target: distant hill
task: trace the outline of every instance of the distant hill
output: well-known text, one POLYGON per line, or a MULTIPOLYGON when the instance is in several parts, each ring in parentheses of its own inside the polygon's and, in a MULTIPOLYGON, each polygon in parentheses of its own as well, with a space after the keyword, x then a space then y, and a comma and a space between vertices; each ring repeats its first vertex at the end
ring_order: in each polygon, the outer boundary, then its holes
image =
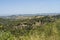
POLYGON ((24 19, 28 17, 35 16, 49 16, 60 15, 60 13, 43 13, 39 14, 41 13, 37 13, 35 14, 20 14, 7 16, 0 16, 0 18, 9 19, 24 19))

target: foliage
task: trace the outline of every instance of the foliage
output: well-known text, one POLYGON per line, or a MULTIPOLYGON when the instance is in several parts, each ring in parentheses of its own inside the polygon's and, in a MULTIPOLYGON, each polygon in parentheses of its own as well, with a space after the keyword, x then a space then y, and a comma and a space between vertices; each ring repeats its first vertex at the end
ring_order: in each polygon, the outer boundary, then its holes
POLYGON ((59 19, 60 16, 46 16, 37 18, 38 16, 35 17, 31 19, 27 19, 21 20, 20 19, 16 20, 4 19, 0 18, 0 40, 60 40, 60 17, 59 19), (56 18, 55 19, 55 17, 56 17, 56 18), (36 23, 37 23, 37 24, 36 25, 36 23), (39 24, 39 25, 38 26, 38 24, 39 24))

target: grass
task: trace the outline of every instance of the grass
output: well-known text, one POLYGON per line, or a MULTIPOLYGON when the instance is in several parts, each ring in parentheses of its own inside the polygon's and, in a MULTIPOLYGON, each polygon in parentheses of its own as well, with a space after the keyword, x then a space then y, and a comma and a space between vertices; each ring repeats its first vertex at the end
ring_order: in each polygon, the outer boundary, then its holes
MULTIPOLYGON (((28 26, 27 27, 23 27, 23 29, 18 29, 20 28, 19 24, 18 26, 14 26, 20 23, 19 22, 18 20, 17 24, 15 21, 14 23, 12 22, 13 25, 10 25, 11 23, 7 26, 5 25, 0 25, 0 40, 60 40, 60 19, 55 20, 57 21, 51 22, 47 22, 47 21, 43 23, 45 24, 40 24, 39 26, 34 24, 34 26, 32 26, 33 24, 31 26, 30 22, 31 24, 34 20, 36 22, 37 19, 35 20, 32 19, 32 22, 29 21, 29 19, 27 24, 28 26), (29 23, 29 24, 28 25, 28 23, 29 23), (16 27, 18 28, 15 28, 16 27)), ((27 22, 26 19, 25 22, 27 22)), ((20 22, 22 23, 21 20, 20 22)), ((44 20, 45 20, 45 19, 44 18, 44 20)), ((38 21, 39 21, 40 20, 38 20, 38 21)), ((23 20, 23 22, 24 22, 24 21, 23 20)), ((37 23, 38 23, 39 22, 37 22, 37 23)))

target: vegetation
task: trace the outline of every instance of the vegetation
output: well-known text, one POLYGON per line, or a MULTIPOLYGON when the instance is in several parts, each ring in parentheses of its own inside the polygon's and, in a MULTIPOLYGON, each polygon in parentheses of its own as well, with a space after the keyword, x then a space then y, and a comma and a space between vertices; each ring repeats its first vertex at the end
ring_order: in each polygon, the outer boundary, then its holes
POLYGON ((60 15, 56 15, 58 16, 33 16, 35 17, 28 19, 30 18, 21 20, 19 19, 15 20, 7 19, 0 18, 0 40, 60 40, 60 15))

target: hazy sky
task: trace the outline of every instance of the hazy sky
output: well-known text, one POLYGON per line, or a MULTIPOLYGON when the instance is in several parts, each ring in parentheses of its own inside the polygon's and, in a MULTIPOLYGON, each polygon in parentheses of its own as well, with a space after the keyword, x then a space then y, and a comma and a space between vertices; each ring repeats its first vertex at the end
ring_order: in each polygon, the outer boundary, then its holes
POLYGON ((0 0, 0 16, 7 15, 20 14, 28 14, 41 13, 60 13, 60 0, 0 0))

